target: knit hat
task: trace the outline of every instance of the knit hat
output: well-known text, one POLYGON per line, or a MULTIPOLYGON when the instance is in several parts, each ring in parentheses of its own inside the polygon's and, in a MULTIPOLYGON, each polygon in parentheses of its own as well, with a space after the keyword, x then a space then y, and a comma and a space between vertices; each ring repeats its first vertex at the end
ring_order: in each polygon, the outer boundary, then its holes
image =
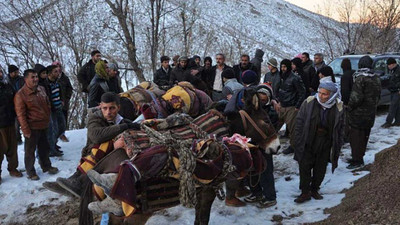
POLYGON ((366 68, 372 69, 373 60, 372 59, 370 56, 366 55, 366 56, 361 57, 359 61, 358 66, 359 69, 366 68))
POLYGON ((391 57, 387 59, 387 64, 386 62, 387 65, 396 64, 397 63, 395 59, 391 57))
POLYGON ((8 72, 9 74, 14 72, 20 69, 16 66, 14 65, 9 65, 8 68, 8 72))
POLYGON ((230 79, 235 78, 235 74, 233 70, 234 69, 229 68, 224 70, 223 71, 221 75, 223 78, 230 79))
POLYGON ((267 64, 273 67, 278 68, 278 63, 276 59, 274 58, 272 58, 268 60, 267 64))
POLYGON ((330 77, 334 76, 334 74, 332 68, 329 66, 326 66, 322 67, 320 70, 319 68, 319 73, 320 73, 325 77, 330 77))
POLYGON ((332 96, 332 93, 336 93, 338 89, 337 88, 336 84, 331 81, 324 81, 326 82, 321 82, 319 86, 319 88, 322 88, 327 90, 331 92, 331 94, 332 96))
POLYGON ((273 91, 271 85, 267 83, 263 83, 263 84, 258 85, 256 89, 257 91, 257 93, 261 93, 265 94, 270 98, 272 98, 273 94, 273 91))
POLYGON ((287 67, 287 71, 291 71, 291 61, 288 59, 283 59, 281 62, 281 66, 284 65, 287 67))
POLYGON ((256 82, 258 77, 257 78, 257 74, 253 71, 251 70, 247 70, 242 73, 242 80, 244 84, 251 84, 256 82))

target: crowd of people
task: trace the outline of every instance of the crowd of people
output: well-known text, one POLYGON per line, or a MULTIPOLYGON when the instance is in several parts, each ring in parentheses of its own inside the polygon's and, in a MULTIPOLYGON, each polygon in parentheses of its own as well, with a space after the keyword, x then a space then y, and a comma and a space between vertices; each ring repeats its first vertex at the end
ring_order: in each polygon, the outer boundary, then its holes
MULTIPOLYGON (((278 131, 286 123, 286 133, 280 138, 289 137, 289 146, 283 150, 283 154, 293 154, 294 159, 299 162, 300 186, 301 193, 295 200, 298 204, 312 199, 322 199, 319 189, 325 175, 328 162, 332 163, 332 173, 337 166, 341 147, 345 141, 350 142, 352 157, 349 161, 348 169, 355 169, 364 165, 363 160, 381 92, 380 78, 372 69, 373 60, 368 56, 364 56, 360 59, 357 70, 353 70, 349 59, 345 58, 342 63, 343 74, 339 85, 336 80, 331 67, 325 65, 323 53, 314 53, 314 62, 310 58, 309 53, 305 52, 292 59, 283 59, 279 64, 277 59, 271 58, 267 60, 268 73, 261 75, 261 68, 264 52, 258 48, 253 59, 247 54, 242 54, 237 65, 229 66, 225 64, 225 55, 221 53, 215 55, 216 66, 211 57, 205 57, 202 64, 201 57, 174 56, 170 65, 171 58, 163 55, 160 59, 161 66, 154 74, 153 82, 166 92, 180 82, 188 82, 215 102, 233 103, 231 110, 239 110, 243 108, 243 90, 249 88, 256 90, 262 107, 268 112, 271 122, 278 131)), ((10 175, 14 177, 23 177, 22 173, 18 170, 18 160, 17 151, 19 127, 24 137, 24 162, 28 179, 39 180, 34 166, 36 151, 42 171, 55 175, 59 170, 51 164, 50 157, 63 155, 57 140, 68 141, 65 132, 68 119, 68 108, 73 89, 68 77, 64 72, 60 62, 55 62, 47 67, 37 63, 34 68, 25 70, 21 78, 17 65, 8 65, 8 74, 0 69, 0 164, 6 155, 10 175)), ((87 149, 96 148, 96 154, 85 153, 76 172, 70 178, 58 178, 56 183, 46 183, 49 189, 59 191, 59 186, 79 197, 82 191, 82 179, 95 164, 99 153, 104 155, 110 148, 108 142, 127 129, 140 129, 140 124, 125 119, 119 114, 120 106, 119 93, 123 92, 117 65, 103 59, 99 50, 91 51, 91 58, 80 70, 78 75, 81 91, 88 93, 88 108, 89 108, 87 149)), ((276 195, 273 172, 273 154, 263 154, 268 166, 260 176, 258 184, 247 189, 246 179, 238 184, 226 183, 227 196, 225 205, 239 207, 248 203, 256 203, 258 207, 264 208, 276 205, 276 195), (244 202, 239 198, 245 196, 244 202)), ((400 126, 400 68, 392 57, 387 62, 390 75, 391 103, 386 123, 381 127, 400 126)))

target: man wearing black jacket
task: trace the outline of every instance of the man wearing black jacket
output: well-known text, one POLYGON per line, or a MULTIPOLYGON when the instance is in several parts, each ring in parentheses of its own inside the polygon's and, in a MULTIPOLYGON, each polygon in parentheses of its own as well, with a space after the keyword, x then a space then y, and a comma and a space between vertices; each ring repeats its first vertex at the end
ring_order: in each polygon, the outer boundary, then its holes
POLYGON ((293 132, 294 130, 297 113, 306 95, 306 90, 301 78, 293 73, 291 70, 291 61, 287 59, 283 59, 281 63, 281 84, 279 90, 278 97, 280 104, 279 118, 281 122, 286 123, 286 126, 289 131, 290 139, 290 146, 282 152, 285 154, 289 154, 294 152, 294 137, 293 132))
POLYGON ((312 94, 317 92, 317 91, 319 84, 319 78, 314 67, 313 61, 311 60, 310 59, 309 53, 305 52, 303 53, 302 54, 301 59, 302 61, 304 74, 309 77, 308 78, 310 83, 310 86, 308 92, 312 94))
POLYGON ((169 88, 169 82, 170 76, 172 69, 169 64, 170 58, 167 56, 163 56, 160 58, 161 66, 156 72, 154 75, 154 79, 153 80, 161 89, 166 90, 169 88))
POLYGON ((245 54, 242 54, 240 58, 240 63, 236 65, 233 66, 233 69, 235 73, 235 77, 239 83, 243 84, 243 82, 241 76, 243 72, 247 70, 251 70, 257 73, 258 73, 257 68, 250 62, 250 58, 249 55, 245 54))
POLYGON ((82 92, 89 93, 89 91, 88 87, 91 81, 95 75, 96 74, 95 70, 95 66, 97 62, 99 62, 101 58, 101 54, 100 51, 96 50, 95 50, 91 52, 91 60, 86 63, 79 71, 77 76, 78 78, 79 83, 81 84, 82 92))
POLYGON ((389 71, 390 77, 389 88, 388 88, 391 93, 391 101, 389 109, 389 113, 386 119, 386 121, 382 126, 383 128, 387 128, 391 126, 400 126, 400 68, 395 59, 391 57, 387 60, 387 64, 389 71), (392 123, 394 119, 394 123, 392 125, 392 123))

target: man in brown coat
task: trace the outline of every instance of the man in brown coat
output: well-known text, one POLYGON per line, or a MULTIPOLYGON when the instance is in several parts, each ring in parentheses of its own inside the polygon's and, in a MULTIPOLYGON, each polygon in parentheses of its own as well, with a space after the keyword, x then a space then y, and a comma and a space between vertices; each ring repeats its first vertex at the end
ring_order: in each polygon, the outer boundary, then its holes
POLYGON ((52 167, 49 157, 49 149, 50 147, 47 138, 47 130, 50 118, 50 103, 45 90, 42 86, 38 86, 38 75, 33 69, 24 70, 24 76, 25 84, 17 93, 14 99, 15 109, 25 140, 25 155, 24 159, 26 171, 29 179, 34 180, 39 180, 39 178, 34 167, 35 161, 35 150, 38 149, 39 163, 43 171, 44 172, 49 172, 49 174, 54 174, 58 173, 58 169, 56 167, 52 167))

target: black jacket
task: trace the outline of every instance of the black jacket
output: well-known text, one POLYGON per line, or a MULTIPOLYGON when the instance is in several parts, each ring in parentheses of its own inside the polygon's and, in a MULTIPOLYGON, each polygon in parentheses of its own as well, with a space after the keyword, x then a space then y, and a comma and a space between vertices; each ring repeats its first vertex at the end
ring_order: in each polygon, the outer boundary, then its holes
POLYGON ((278 99, 280 102, 282 107, 289 107, 293 106, 296 108, 300 108, 300 107, 302 103, 305 98, 306 92, 305 87, 303 83, 301 78, 290 71, 289 73, 281 74, 281 83, 278 95, 278 99))
POLYGON ((250 60, 252 61, 250 61, 254 66, 256 68, 256 72, 258 76, 259 80, 258 78, 258 83, 259 83, 261 75, 261 67, 263 60, 264 51, 263 51, 260 49, 256 49, 255 57, 250 60))
POLYGON ((94 77, 96 73, 95 70, 95 65, 91 59, 90 61, 85 64, 79 71, 77 76, 78 80, 81 85, 82 89, 82 91, 88 93, 89 91, 88 87, 91 81, 94 77))
POLYGON ((70 80, 68 76, 62 72, 60 78, 58 79, 58 83, 59 82, 62 94, 61 99, 64 103, 63 108, 63 110, 68 110, 69 108, 69 103, 72 96, 73 90, 70 80))
POLYGON ((341 86, 341 94, 344 105, 348 105, 353 84, 353 75, 355 71, 353 70, 346 70, 348 71, 344 71, 343 75, 341 78, 340 84, 341 86))
POLYGON ((317 91, 319 84, 319 78, 318 74, 317 74, 312 61, 310 60, 307 61, 307 62, 303 64, 303 70, 305 75, 307 75, 310 83, 310 88, 311 88, 315 91, 317 91))
POLYGON ((242 78, 241 76, 243 72, 247 70, 251 70, 255 72, 258 76, 258 80, 260 80, 260 75, 258 75, 258 71, 256 67, 251 63, 249 63, 246 68, 241 67, 241 64, 234 65, 233 68, 235 75, 235 77, 239 83, 243 84, 242 78))
POLYGON ((280 73, 278 69, 273 73, 271 71, 266 74, 265 73, 264 79, 264 83, 270 83, 273 89, 273 92, 276 97, 278 94, 279 89, 281 81, 280 77, 280 73))
POLYGON ((24 86, 25 82, 23 77, 22 76, 18 76, 14 78, 11 78, 8 74, 9 83, 13 88, 15 92, 16 92, 22 88, 24 86))
POLYGON ((15 92, 11 84, 0 81, 0 128, 8 127, 9 126, 14 125, 16 116, 14 104, 13 98, 14 99, 15 92))
POLYGON ((185 68, 180 67, 180 65, 179 65, 173 69, 170 75, 169 83, 171 87, 172 86, 176 83, 183 81, 187 81, 186 73, 185 73, 187 69, 185 68))
POLYGON ((400 67, 398 64, 396 67, 389 71, 390 76, 389 81, 389 88, 388 86, 389 91, 394 92, 399 92, 400 90, 400 67))
POLYGON ((111 78, 108 80, 105 79, 100 77, 96 74, 94 78, 92 80, 89 86, 89 91, 88 102, 89 108, 95 107, 98 106, 101 100, 101 97, 104 93, 109 92, 120 93, 120 91, 118 87, 118 79, 116 78, 111 78))
POLYGON ((154 75, 154 77, 153 82, 159 86, 160 87, 165 86, 169 86, 170 76, 173 69, 169 66, 168 72, 165 72, 163 68, 162 67, 158 69, 154 75))

